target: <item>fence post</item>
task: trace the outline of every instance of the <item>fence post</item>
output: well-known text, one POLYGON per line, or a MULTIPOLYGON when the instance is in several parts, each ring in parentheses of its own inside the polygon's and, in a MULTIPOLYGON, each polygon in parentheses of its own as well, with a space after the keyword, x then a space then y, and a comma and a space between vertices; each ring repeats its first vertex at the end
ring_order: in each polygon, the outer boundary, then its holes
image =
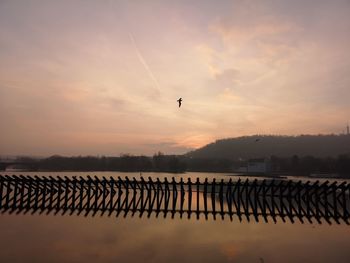
POLYGON ((221 179, 219 191, 219 195, 220 207, 220 211, 221 209, 220 213, 223 220, 224 218, 224 205, 223 200, 224 202, 223 193, 223 186, 224 184, 223 179, 221 179))
POLYGON ((177 196, 177 191, 176 182, 174 177, 172 177, 172 181, 173 195, 172 206, 173 204, 172 211, 172 216, 173 218, 176 210, 177 196))
POLYGON ((0 176, 0 208, 1 210, 3 206, 2 205, 3 196, 4 182, 3 176, 0 176))
POLYGON ((190 178, 188 178, 188 218, 190 218, 191 214, 192 210, 191 212, 192 196, 192 183, 190 178))
POLYGON ((215 177, 212 182, 211 196, 212 206, 212 210, 214 218, 215 220, 216 216, 215 205, 216 187, 216 184, 215 177))
POLYGON ((197 219, 199 219, 200 212, 199 203, 199 190, 200 182, 198 177, 197 176, 196 183, 197 188, 196 191, 197 189, 197 194, 196 198, 197 204, 196 211, 197 215, 197 219))
POLYGON ((229 213, 230 218, 232 221, 232 214, 233 216, 232 209, 232 180, 230 177, 228 184, 227 183, 226 197, 229 213))
POLYGON ((182 177, 180 180, 180 189, 181 191, 180 202, 181 200, 180 205, 180 217, 182 218, 183 211, 184 199, 185 192, 184 189, 184 183, 182 177))
POLYGON ((208 178, 205 178, 204 187, 203 195, 204 203, 204 212, 206 220, 208 219, 208 215, 207 202, 207 196, 208 182, 208 178))

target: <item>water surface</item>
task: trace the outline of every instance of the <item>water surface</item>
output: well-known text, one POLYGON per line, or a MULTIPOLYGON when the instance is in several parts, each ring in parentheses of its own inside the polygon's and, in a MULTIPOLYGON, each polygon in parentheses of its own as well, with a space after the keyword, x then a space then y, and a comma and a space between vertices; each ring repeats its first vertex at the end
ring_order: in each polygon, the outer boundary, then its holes
MULTIPOLYGON (((244 217, 242 223, 236 218, 223 220, 219 217, 214 221, 211 216, 207 221, 202 217, 198 220, 194 217, 181 219, 177 216, 164 218, 161 213, 157 218, 153 213, 149 218, 145 217, 139 218, 136 213, 134 217, 128 216, 90 216, 39 214, 11 214, 5 213, 0 215, 0 262, 333 262, 347 262, 350 257, 349 243, 350 239, 350 227, 345 224, 311 224, 307 222, 303 224, 297 221, 293 224, 289 221, 277 220, 277 223, 252 220, 248 223, 244 217)), ((220 180, 229 178, 224 174, 189 173, 185 174, 160 174, 146 173, 141 176, 156 178, 172 177, 197 178, 201 179, 214 177, 220 180)), ((109 173, 90 173, 90 175, 104 176, 139 177, 139 173, 109 173)), ((86 176, 88 173, 17 173, 26 174, 72 176, 86 176)))

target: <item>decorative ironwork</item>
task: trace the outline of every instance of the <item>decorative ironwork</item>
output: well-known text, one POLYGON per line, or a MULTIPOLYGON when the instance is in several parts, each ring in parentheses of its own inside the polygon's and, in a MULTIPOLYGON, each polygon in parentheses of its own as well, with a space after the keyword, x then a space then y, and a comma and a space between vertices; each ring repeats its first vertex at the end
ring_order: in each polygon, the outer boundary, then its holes
POLYGON ((0 175, 0 208, 1 212, 16 213, 36 212, 43 213, 75 213, 88 215, 105 214, 111 216, 112 214, 125 216, 130 215, 149 216, 153 213, 158 217, 161 213, 165 217, 174 217, 176 213, 182 217, 194 217, 199 219, 202 214, 207 220, 209 215, 214 218, 247 220, 266 221, 281 219, 284 223, 287 219, 293 223, 298 220, 304 224, 304 221, 321 223, 325 221, 331 224, 332 222, 349 224, 350 211, 349 206, 350 185, 345 182, 340 183, 334 182, 299 182, 280 180, 238 180, 218 181, 214 179, 209 183, 207 178, 203 183, 198 179, 193 183, 189 177, 185 182, 183 178, 176 181, 173 176, 169 182, 166 177, 163 181, 142 178, 138 179, 120 178, 77 177, 60 177, 0 175))

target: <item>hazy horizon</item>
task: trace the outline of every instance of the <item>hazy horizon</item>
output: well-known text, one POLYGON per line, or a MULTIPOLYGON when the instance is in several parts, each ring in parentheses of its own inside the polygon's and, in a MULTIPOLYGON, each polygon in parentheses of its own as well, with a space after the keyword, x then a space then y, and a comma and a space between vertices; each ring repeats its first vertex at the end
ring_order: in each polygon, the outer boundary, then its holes
MULTIPOLYGON (((274 134, 263 134, 245 135, 234 137, 218 138, 212 141, 207 144, 197 148, 189 149, 185 152, 181 153, 163 152, 159 150, 146 154, 135 154, 128 152, 121 152, 118 154, 95 154, 97 153, 82 154, 76 153, 78 154, 69 155, 54 153, 47 155, 38 155, 18 154, 12 155, 4 154, 0 154, 0 158, 7 159, 7 158, 11 159, 19 157, 40 158, 46 158, 54 156, 71 157, 85 157, 89 156, 94 157, 111 157, 126 156, 124 155, 131 156, 144 156, 151 157, 158 154, 171 155, 183 155, 205 148, 205 147, 218 142, 223 141, 235 139, 248 138, 252 138, 252 142, 256 143, 255 142, 256 139, 262 140, 267 137, 273 137, 277 138, 281 137, 286 138, 294 138, 308 136, 306 137, 312 136, 316 137, 321 136, 329 136, 334 137, 342 136, 346 137, 350 135, 345 133, 338 134, 306 134, 288 135, 278 134, 280 135, 274 134)), ((346 154, 339 152, 339 155, 346 154)))
POLYGON ((260 134, 341 134, 349 121, 350 75, 350 55, 348 51, 350 44, 350 2, 346 0, 326 1, 255 1, 251 0, 233 1, 34 1, 0 1, 0 116, 1 122, 0 155, 16 155, 49 156, 54 154, 67 155, 118 155, 122 153, 151 155, 159 151, 169 154, 181 154, 223 138, 260 134), (183 106, 179 109, 176 100, 183 97, 183 106))

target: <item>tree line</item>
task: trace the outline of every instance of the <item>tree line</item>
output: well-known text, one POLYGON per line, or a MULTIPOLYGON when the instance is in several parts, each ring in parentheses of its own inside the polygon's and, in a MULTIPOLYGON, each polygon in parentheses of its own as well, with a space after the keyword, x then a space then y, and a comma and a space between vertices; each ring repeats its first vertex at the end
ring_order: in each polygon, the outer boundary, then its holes
MULTIPOLYGON (((196 158, 185 155, 165 155, 160 152, 151 156, 144 156, 122 155, 118 157, 109 157, 81 156, 75 157, 53 156, 43 159, 19 158, 18 161, 31 163, 31 167, 35 167, 39 171, 111 171, 134 172, 170 172, 174 173, 191 172, 221 172, 232 173, 236 168, 246 165, 248 160, 236 160, 225 158, 196 158)), ((288 157, 271 156, 268 160, 271 166, 271 174, 303 175, 307 176, 311 174, 330 174, 334 173, 345 178, 350 178, 350 154, 344 154, 337 157, 326 157, 326 158, 310 156, 301 156, 295 155, 288 157)))
POLYGON ((178 155, 165 155, 159 152, 152 157, 144 156, 136 156, 125 154, 118 157, 108 157, 104 156, 100 157, 88 156, 68 157, 58 156, 53 156, 43 159, 38 162, 38 170, 63 171, 114 171, 137 172, 184 172, 186 168, 185 164, 178 155))

